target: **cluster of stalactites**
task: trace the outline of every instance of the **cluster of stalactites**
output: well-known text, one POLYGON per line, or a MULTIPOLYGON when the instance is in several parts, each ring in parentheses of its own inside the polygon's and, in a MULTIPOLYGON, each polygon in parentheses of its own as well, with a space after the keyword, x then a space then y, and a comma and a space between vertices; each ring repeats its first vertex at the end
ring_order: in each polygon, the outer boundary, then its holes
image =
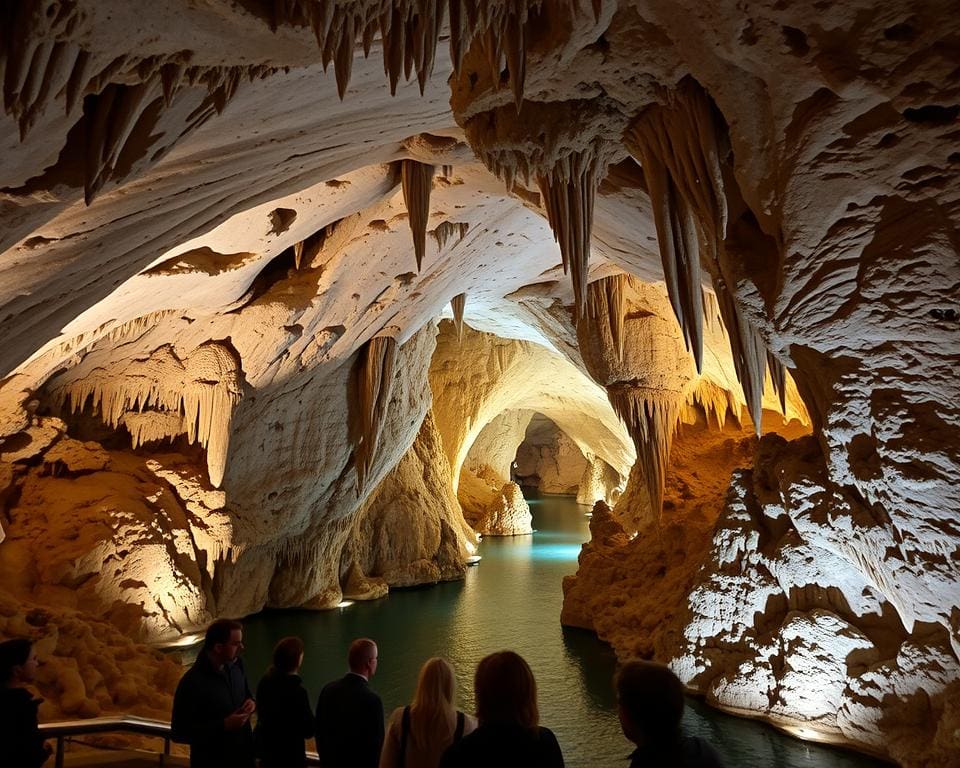
POLYGON ((380 434, 387 417, 394 377, 397 346, 396 339, 390 336, 377 336, 370 339, 361 352, 358 371, 357 393, 359 414, 359 429, 356 435, 354 448, 358 493, 362 493, 379 443, 380 434))
POLYGON ((458 342, 462 341, 464 325, 464 316, 466 297, 466 293, 459 293, 451 299, 451 306, 454 324, 457 332, 458 342))
MULTIPOLYGON (((376 38, 381 38, 384 71, 394 95, 401 75, 408 81, 415 70, 421 94, 433 70, 441 29, 449 12, 450 53, 455 72, 459 72, 466 50, 478 39, 491 71, 491 82, 499 84, 504 63, 509 70, 511 88, 518 107, 523 98, 527 50, 533 16, 545 0, 354 0, 348 3, 329 0, 275 0, 267 11, 273 29, 282 25, 309 26, 314 33, 325 69, 333 63, 340 98, 344 98, 351 74, 354 51, 357 41, 361 41, 364 55, 368 55, 376 38)), ((581 0, 553 0, 573 12, 581 0)), ((601 0, 592 0, 594 15, 599 16, 601 0)))
POLYGON ((683 398, 681 393, 635 387, 628 384, 607 387, 608 398, 614 410, 626 427, 633 440, 643 472, 644 481, 652 509, 658 518, 662 507, 664 485, 672 442, 676 431, 683 398))
POLYGON ((672 307, 682 328, 687 345, 694 355, 698 371, 702 370, 703 324, 703 305, 701 293, 701 255, 713 262, 726 233, 727 213, 718 146, 719 130, 709 98, 692 81, 686 80, 671 94, 668 105, 654 105, 645 110, 631 125, 625 135, 625 145, 642 166, 652 204, 666 283, 672 307))
POLYGON ((627 148, 641 164, 651 199, 668 293, 688 346, 692 350, 699 371, 702 365, 704 299, 702 295, 701 257, 709 263, 720 315, 728 332, 736 370, 758 435, 761 428, 763 386, 768 361, 772 362, 771 374, 783 404, 785 400, 785 372, 781 363, 770 355, 758 330, 737 306, 730 287, 722 279, 718 256, 726 235, 728 210, 721 166, 722 129, 709 98, 695 82, 685 79, 676 90, 667 94, 667 104, 650 106, 634 120, 624 137, 627 148))
POLYGON ((82 16, 77 3, 50 4, 36 0, 22 0, 0 7, 0 80, 3 84, 3 107, 19 124, 21 141, 50 105, 61 99, 68 115, 82 102, 82 124, 76 130, 83 143, 85 203, 89 204, 106 182, 123 177, 132 163, 143 153, 134 146, 153 133, 162 105, 169 106, 178 90, 185 86, 205 86, 209 96, 188 118, 187 132, 224 109, 244 76, 252 80, 276 70, 266 65, 215 67, 190 65, 190 51, 166 55, 143 56, 134 52, 109 59, 99 58, 69 38, 82 16))
POLYGON ((96 368, 84 374, 80 368, 69 371, 49 385, 49 391, 55 403, 76 413, 89 406, 105 423, 114 428, 123 425, 129 430, 134 450, 145 443, 185 435, 191 443, 200 443, 206 450, 210 484, 219 488, 225 471, 233 410, 242 397, 242 372, 235 353, 222 343, 207 341, 181 360, 170 346, 160 347, 144 360, 133 360, 120 367, 96 368))
POLYGON ((617 353, 618 360, 622 362, 623 358, 625 336, 624 329, 626 310, 626 288, 629 278, 626 274, 618 274, 597 280, 589 284, 587 295, 587 317, 589 322, 599 329, 605 327, 607 328, 617 353))
POLYGON ((469 230, 469 222, 459 222, 443 221, 429 233, 437 244, 438 250, 442 250, 452 238, 456 237, 457 242, 461 242, 469 230))
POLYGON ((548 220, 560 250, 564 272, 571 274, 577 322, 584 317, 587 299, 589 259, 594 207, 596 192, 606 166, 600 162, 598 153, 585 150, 573 152, 564 156, 548 172, 536 174, 537 183, 541 193, 548 220))
MULTIPOLYGON (((708 424, 713 421, 720 430, 724 429, 728 412, 732 416, 737 424, 741 424, 741 406, 733 392, 716 384, 708 379, 702 378, 695 389, 690 394, 686 404, 688 409, 698 408, 703 414, 708 424)), ((694 417, 691 421, 695 420, 695 414, 690 414, 694 417)))
POLYGON ((430 214, 430 200, 435 166, 405 159, 401 161, 401 175, 402 191, 408 214, 408 221, 413 238, 416 263, 418 272, 421 270, 426 248, 426 230, 430 214))

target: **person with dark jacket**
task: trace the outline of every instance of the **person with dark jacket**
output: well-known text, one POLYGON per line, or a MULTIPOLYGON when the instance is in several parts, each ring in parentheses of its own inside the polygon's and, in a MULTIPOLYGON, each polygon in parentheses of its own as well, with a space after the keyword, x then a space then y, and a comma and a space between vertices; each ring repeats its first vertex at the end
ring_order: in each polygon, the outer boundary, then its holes
POLYGON ((174 698, 171 727, 173 741, 190 744, 190 764, 192 768, 255 768, 252 731, 249 721, 255 706, 239 654, 243 648, 241 623, 222 619, 214 622, 207 630, 203 646, 194 664, 184 675, 177 687, 174 698))
POLYGON ((319 697, 316 710, 316 744, 321 766, 325 768, 377 768, 384 737, 384 711, 380 697, 370 689, 368 681, 375 674, 378 663, 378 648, 371 639, 362 638, 353 641, 348 652, 349 672, 342 678, 325 685, 319 697))
POLYGON ((481 660, 475 673, 474 688, 479 725, 476 730, 448 748, 441 759, 439 768, 564 768, 563 756, 555 735, 547 728, 539 725, 536 682, 529 666, 523 658, 511 651, 502 651, 488 656, 481 660))
POLYGON ((36 652, 31 641, 23 637, 0 642, 0 747, 3 765, 17 766, 17 768, 38 768, 47 760, 52 750, 41 737, 38 726, 38 708, 43 700, 34 698, 24 686, 34 682, 38 663, 36 652))
POLYGON ((304 644, 299 637, 285 637, 276 644, 273 653, 273 664, 257 686, 257 724, 254 735, 258 755, 263 768, 303 768, 306 764, 305 740, 314 735, 314 719, 307 693, 298 674, 302 664, 304 653, 304 644))
POLYGON ((616 679, 619 715, 623 734, 638 747, 630 757, 630 768, 722 768, 722 762, 709 743, 697 737, 684 736, 681 730, 681 722, 685 704, 683 685, 674 673, 664 665, 646 661, 632 661, 625 664, 618 673, 616 679))

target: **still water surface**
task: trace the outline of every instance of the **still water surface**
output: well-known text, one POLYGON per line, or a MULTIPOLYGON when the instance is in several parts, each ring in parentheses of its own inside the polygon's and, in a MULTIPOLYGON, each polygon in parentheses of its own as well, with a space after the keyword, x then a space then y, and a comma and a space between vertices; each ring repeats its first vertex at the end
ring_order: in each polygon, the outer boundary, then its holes
MULTIPOLYGON (((529 661, 538 682, 541 722, 556 733, 568 767, 625 767, 630 748, 620 731, 611 684, 616 662, 612 651, 588 632, 561 628, 562 577, 575 572, 581 544, 589 538, 588 519, 571 497, 547 497, 530 501, 536 532, 531 536, 485 539, 480 546, 481 564, 468 570, 465 581, 390 593, 387 598, 327 612, 268 611, 245 620, 245 661, 252 687, 269 663, 273 643, 285 635, 300 635, 306 647, 302 674, 313 703, 323 684, 345 673, 345 652, 352 638, 368 635, 379 643, 379 668, 371 683, 381 696, 387 713, 411 700, 420 664, 431 656, 445 656, 458 671, 458 706, 473 712, 472 675, 478 661, 489 653, 509 647, 529 661)), ((791 739, 761 724, 726 716, 690 698, 684 724, 687 732, 711 740, 730 768, 738 766, 861 768, 884 765, 868 758, 791 739)))

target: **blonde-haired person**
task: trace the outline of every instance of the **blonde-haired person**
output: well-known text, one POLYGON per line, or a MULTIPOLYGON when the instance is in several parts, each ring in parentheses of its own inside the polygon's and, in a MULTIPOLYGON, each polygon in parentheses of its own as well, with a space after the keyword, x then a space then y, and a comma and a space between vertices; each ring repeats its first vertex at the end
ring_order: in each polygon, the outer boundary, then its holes
POLYGON ((448 747, 473 731, 477 724, 474 718, 457 710, 455 706, 455 675, 452 666, 444 659, 435 657, 428 660, 421 668, 412 704, 395 710, 391 715, 380 761, 380 768, 437 768, 441 756, 448 747))

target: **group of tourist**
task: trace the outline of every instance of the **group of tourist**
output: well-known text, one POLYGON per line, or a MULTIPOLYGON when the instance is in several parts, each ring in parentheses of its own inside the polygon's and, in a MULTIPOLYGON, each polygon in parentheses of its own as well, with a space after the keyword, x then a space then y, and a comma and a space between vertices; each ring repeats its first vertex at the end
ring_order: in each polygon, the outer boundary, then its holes
MULTIPOLYGON (((385 726, 382 702, 369 683, 379 667, 377 643, 363 637, 352 642, 347 657, 349 672, 321 689, 314 713, 299 675, 305 649, 299 637, 285 637, 274 648, 273 663, 252 697, 238 652, 243 648, 241 624, 223 619, 210 626, 197 661, 181 680, 175 696, 172 723, 173 739, 190 744, 192 768, 231 766, 253 768, 256 754, 263 768, 299 768, 306 764, 305 741, 314 735, 321 765, 330 768, 513 768, 563 768, 562 751, 552 730, 540 725, 535 676, 524 659, 510 650, 492 654, 479 661, 474 678, 476 718, 455 709, 455 674, 450 662, 432 657, 421 667, 412 703, 393 712, 385 726), (257 728, 251 728, 251 715, 257 711, 257 728)), ((685 705, 682 683, 666 666, 636 660, 621 667, 616 683, 622 732, 637 746, 630 758, 630 768, 720 768, 721 762, 712 748, 701 739, 681 736, 680 723, 685 705)))
MULTIPOLYGON (((197 659, 180 681, 174 699, 171 727, 173 740, 190 745, 191 768, 254 768, 258 757, 262 768, 300 768, 306 765, 306 740, 314 736, 321 765, 327 768, 513 768, 563 768, 562 752, 554 733, 539 723, 536 681, 527 662, 512 650, 490 654, 477 665, 474 682, 476 718, 455 708, 455 677, 453 667, 443 658, 431 658, 421 668, 412 704, 393 711, 385 728, 383 702, 368 684, 378 667, 377 643, 362 637, 349 645, 347 675, 324 686, 313 712, 299 673, 304 657, 304 643, 297 637, 282 638, 276 645, 271 666, 252 695, 240 655, 243 648, 243 627, 238 621, 218 620, 209 627, 197 659)), ((635 660, 624 665, 616 678, 620 721, 625 736, 637 746, 630 758, 630 768, 720 768, 721 762, 712 748, 701 739, 681 736, 680 724, 684 707, 683 687, 677 677, 664 665, 635 660)), ((37 723, 38 702, 25 687, 34 682, 38 659, 29 639, 0 642, 0 741, 6 750, 4 766, 39 768, 51 753, 39 734, 37 723)))

